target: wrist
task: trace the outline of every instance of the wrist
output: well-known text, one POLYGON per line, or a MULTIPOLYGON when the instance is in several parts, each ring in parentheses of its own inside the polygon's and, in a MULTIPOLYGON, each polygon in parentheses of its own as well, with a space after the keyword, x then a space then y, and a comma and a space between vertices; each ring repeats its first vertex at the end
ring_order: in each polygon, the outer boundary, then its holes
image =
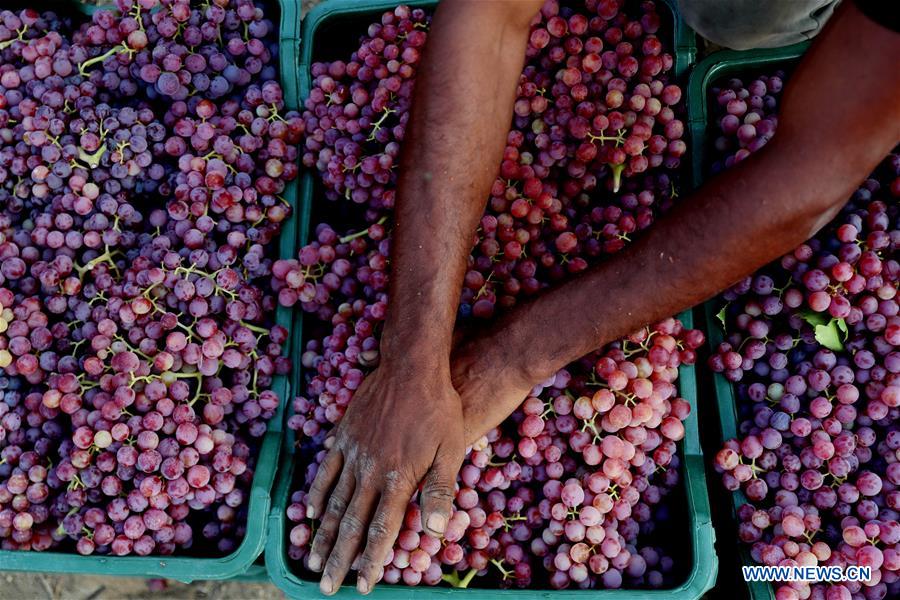
POLYGON ((491 364, 494 372, 502 373, 504 378, 517 382, 521 385, 527 382, 531 386, 536 385, 553 375, 560 368, 556 364, 561 353, 559 348, 554 345, 554 333, 552 328, 548 328, 543 320, 532 314, 529 306, 523 305, 522 310, 514 312, 505 323, 498 323, 498 330, 489 347, 479 349, 488 355, 487 361, 491 364))
POLYGON ((430 377, 442 377, 449 379, 450 368, 449 351, 442 351, 436 345, 419 342, 411 344, 404 344, 402 340, 396 340, 389 344, 382 342, 380 356, 379 367, 386 370, 408 373, 412 376, 419 375, 430 377))
POLYGON ((455 349, 451 358, 451 374, 454 384, 459 391, 466 390, 461 395, 465 406, 472 407, 482 405, 486 398, 496 390, 502 390, 511 387, 520 388, 526 386, 531 387, 541 379, 533 381, 534 375, 528 371, 519 347, 510 343, 509 331, 504 330, 490 335, 481 335, 461 344, 455 349))
POLYGON ((398 354, 382 354, 379 363, 379 369, 390 372, 403 375, 409 379, 434 379, 445 382, 450 382, 450 371, 449 358, 442 361, 436 357, 421 357, 416 352, 404 353, 398 354))
POLYGON ((476 339, 457 347, 453 352, 451 369, 452 383, 461 399, 466 443, 471 444, 510 415, 524 399, 534 384, 516 360, 514 352, 508 354, 489 337, 476 339))
POLYGON ((381 365, 387 365, 391 368, 402 368, 417 369, 442 373, 449 373, 450 355, 450 334, 444 335, 433 328, 417 328, 413 331, 398 330, 387 324, 380 343, 381 365))

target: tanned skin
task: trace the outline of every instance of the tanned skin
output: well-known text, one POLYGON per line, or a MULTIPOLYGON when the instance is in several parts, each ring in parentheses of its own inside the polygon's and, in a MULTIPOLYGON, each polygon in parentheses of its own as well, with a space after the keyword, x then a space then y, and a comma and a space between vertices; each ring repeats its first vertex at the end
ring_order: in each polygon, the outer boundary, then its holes
POLYGON ((382 340, 380 366, 364 380, 337 428, 332 447, 320 466, 309 495, 309 517, 322 517, 308 563, 312 570, 324 569, 319 589, 327 595, 336 591, 359 551, 357 589, 368 592, 398 534, 410 498, 424 478, 420 500, 424 530, 440 538, 450 516, 456 478, 466 447, 462 401, 452 385, 450 361, 454 324, 467 257, 504 149, 531 23, 543 0, 503 1, 455 0, 439 3, 419 71, 409 128, 400 167, 392 244, 390 299, 382 340))
POLYGON ((900 141, 900 34, 869 20, 852 2, 845 2, 835 13, 794 72, 783 96, 777 134, 763 149, 712 180, 683 201, 630 246, 571 281, 509 311, 481 335, 460 346, 453 358, 453 381, 464 402, 468 443, 508 417, 532 387, 574 360, 645 325, 680 312, 707 299, 804 242, 835 217, 856 188, 900 141))
POLYGON ((315 570, 325 568, 320 589, 334 594, 360 551, 358 590, 367 594, 400 528, 407 502, 422 480, 423 527, 434 535, 442 534, 450 510, 455 479, 466 446, 510 415, 534 386, 570 362, 611 341, 703 301, 805 241, 835 216, 852 192, 900 140, 900 35, 867 18, 850 2, 842 4, 801 62, 784 93, 777 136, 761 151, 707 183, 630 246, 580 276, 509 311, 487 329, 451 348, 457 303, 471 241, 502 154, 530 21, 543 2, 446 0, 438 6, 420 73, 398 190, 389 310, 382 342, 382 362, 355 394, 310 492, 309 517, 322 517, 308 564, 315 570))

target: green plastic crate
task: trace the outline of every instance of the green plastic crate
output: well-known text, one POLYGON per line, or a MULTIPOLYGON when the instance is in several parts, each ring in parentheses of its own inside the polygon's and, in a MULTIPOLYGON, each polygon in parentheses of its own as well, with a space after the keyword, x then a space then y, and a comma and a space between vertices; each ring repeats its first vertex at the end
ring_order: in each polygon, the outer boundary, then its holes
MULTIPOLYGON (((715 584, 718 562, 714 548, 715 534, 712 523, 697 421, 697 392, 695 368, 691 365, 680 368, 679 393, 691 403, 692 412, 685 424, 686 434, 680 450, 692 556, 692 563, 682 584, 673 589, 653 590, 582 591, 578 590, 509 590, 469 588, 462 590, 444 587, 416 587, 377 585, 371 595, 383 598, 431 598, 463 593, 470 597, 486 599, 493 595, 515 598, 570 598, 599 593, 612 597, 627 599, 673 596, 680 598, 698 598, 715 584)), ((282 41, 294 36, 303 39, 296 52, 299 75, 296 90, 298 97, 306 97, 311 87, 310 65, 317 60, 347 55, 356 41, 355 34, 344 33, 343 28, 362 33, 361 23, 367 23, 382 12, 402 3, 397 0, 329 0, 317 6, 307 15, 297 36, 297 19, 287 17, 287 9, 282 16, 282 41), (328 46, 330 53, 322 53, 322 45, 328 46)), ((290 598, 305 598, 318 592, 317 582, 301 577, 293 571, 287 553, 287 525, 285 513, 295 479, 294 434, 289 429, 284 436, 285 447, 269 520, 265 562, 271 579, 290 598)), ((674 32, 675 74, 683 80, 694 61, 696 50, 694 33, 679 18, 675 0, 665 0, 674 32)), ((305 243, 309 233, 311 215, 316 207, 315 173, 306 172, 301 183, 301 210, 298 243, 305 243)), ((298 315, 293 332, 294 355, 299 356, 302 351, 302 315, 298 315)), ((405 4, 430 8, 436 4, 436 0, 413 0, 405 4)), ((345 585, 337 594, 345 597, 356 596, 355 588, 345 585)), ((292 376, 293 389, 301 389, 299 368, 292 376)), ((692 317, 689 311, 678 316, 687 326, 693 325, 692 317)), ((287 64, 290 50, 282 48, 282 58, 287 64)))
MULTIPOLYGON (((300 96, 304 98, 308 95, 312 81, 309 70, 312 63, 321 58, 315 55, 318 53, 323 35, 333 33, 340 25, 354 22, 359 23, 359 19, 375 16, 400 4, 429 8, 436 6, 438 0, 413 0, 404 2, 400 0, 324 0, 312 9, 303 21, 301 41, 298 49, 299 73, 298 79, 300 96), (327 30, 324 34, 319 29, 327 30)), ((677 0, 659 0, 668 8, 673 27, 673 36, 672 45, 675 61, 674 70, 677 78, 684 78, 695 61, 696 53, 696 36, 680 17, 677 6, 677 0)), ((349 39, 342 36, 336 43, 347 42, 354 46, 357 39, 349 39)), ((335 39, 328 38, 328 43, 335 43, 335 39)))
POLYGON ((692 180, 695 187, 699 186, 708 174, 708 152, 712 141, 708 127, 711 104, 707 94, 714 83, 734 75, 757 72, 767 68, 788 67, 795 63, 809 47, 810 42, 802 42, 787 47, 744 51, 725 50, 711 54, 697 64, 690 74, 687 91, 688 99, 688 123, 691 136, 692 180))
MULTIPOLYGON (((235 551, 223 557, 181 556, 84 556, 76 554, 51 551, 37 553, 33 552, 0 551, 0 569, 14 571, 107 575, 173 579, 184 582, 245 577, 258 581, 265 580, 263 565, 254 563, 262 555, 266 537, 266 520, 271 504, 271 494, 282 445, 285 409, 291 397, 289 376, 276 376, 272 388, 282 400, 278 411, 271 420, 267 431, 262 439, 250 492, 245 536, 235 551)), ((297 251, 297 232, 301 226, 301 211, 298 203, 300 183, 299 178, 285 188, 284 197, 294 209, 289 219, 283 223, 278 250, 279 256, 294 257, 297 251)), ((296 67, 294 61, 280 60, 280 75, 287 91, 296 81, 296 67)), ((40 10, 73 8, 86 14, 92 14, 98 7, 69 1, 41 5, 40 10)), ((290 340, 293 329, 293 313, 291 309, 279 306, 274 321, 288 330, 290 340)), ((282 21, 288 15, 299 15, 300 0, 279 0, 282 21)), ((298 105, 296 94, 285 93, 285 101, 288 109, 296 109, 298 105)), ((295 37, 280 41, 282 47, 294 47, 295 37)))
MULTIPOLYGON (((688 92, 692 155, 692 177, 694 186, 698 187, 708 175, 709 155, 713 134, 710 121, 712 101, 708 96, 711 87, 723 79, 742 74, 752 74, 768 69, 793 67, 809 46, 809 41, 782 48, 746 51, 723 51, 712 54, 699 63, 691 73, 688 92)), ((721 373, 712 373, 718 414, 722 435, 722 441, 737 437, 738 433, 739 413, 734 387, 721 373)), ((725 339, 721 323, 716 316, 721 307, 719 299, 712 299, 703 306, 709 348, 713 349, 725 339)), ((746 582, 746 591, 753 600, 775 600, 773 586, 765 582, 746 582)), ((736 510, 748 501, 741 490, 732 493, 732 515, 736 517, 736 510)), ((749 551, 743 546, 740 551, 741 562, 745 565, 753 564, 749 551)))
POLYGON ((300 108, 300 91, 299 87, 300 75, 299 57, 301 21, 301 0, 278 0, 280 7, 279 36, 279 54, 280 76, 286 104, 292 108, 300 108))
POLYGON ((75 0, 78 10, 89 16, 99 10, 111 10, 115 8, 114 3, 110 2, 103 3, 103 2, 98 3, 93 0, 75 0))
MULTIPOLYGON (((698 427, 696 374, 694 366, 680 366, 678 383, 679 394, 691 404, 691 414, 685 423, 685 438, 680 444, 681 469, 689 521, 688 527, 692 563, 684 581, 674 588, 657 590, 551 590, 545 589, 505 590, 470 587, 465 589, 442 587, 412 587, 382 584, 376 586, 370 595, 376 598, 405 599, 440 598, 452 594, 484 600, 496 595, 515 600, 540 598, 577 599, 587 594, 602 594, 607 597, 623 600, 671 597, 681 599, 697 599, 714 586, 718 570, 718 559, 715 552, 715 532, 713 528, 698 427)), ((271 581, 291 599, 304 599, 318 592, 318 582, 303 578, 294 572, 287 554, 287 532, 289 525, 285 513, 293 489, 296 464, 291 448, 287 447, 284 452, 277 484, 273 492, 273 505, 269 519, 266 549, 266 565, 271 581)), ((359 596, 354 587, 345 585, 338 591, 337 596, 348 598, 359 596)), ((677 316, 688 328, 693 324, 692 313, 688 311, 677 316)))
POLYGON ((227 580, 231 582, 248 583, 269 583, 269 577, 264 562, 259 558, 255 563, 250 566, 247 571, 239 575, 230 578, 227 580))

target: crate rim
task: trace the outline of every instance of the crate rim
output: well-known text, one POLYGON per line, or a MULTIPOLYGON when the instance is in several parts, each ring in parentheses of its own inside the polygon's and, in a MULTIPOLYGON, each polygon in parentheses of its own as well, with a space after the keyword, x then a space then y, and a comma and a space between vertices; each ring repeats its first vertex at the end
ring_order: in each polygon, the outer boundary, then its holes
POLYGON ((710 54, 696 64, 689 74, 687 86, 688 104, 688 126, 691 137, 691 171, 693 187, 698 187, 704 179, 703 169, 707 162, 707 124, 709 117, 709 104, 706 93, 713 82, 740 69, 757 69, 799 59, 809 47, 811 42, 806 41, 779 48, 740 51, 734 50, 721 50, 710 54))

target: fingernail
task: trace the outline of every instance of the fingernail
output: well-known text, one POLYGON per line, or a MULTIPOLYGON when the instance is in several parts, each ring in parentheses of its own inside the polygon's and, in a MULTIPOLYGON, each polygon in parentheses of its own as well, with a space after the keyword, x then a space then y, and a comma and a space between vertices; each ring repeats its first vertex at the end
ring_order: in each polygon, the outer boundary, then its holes
POLYGON ((310 505, 306 507, 306 517, 310 519, 316 518, 315 517, 315 512, 314 508, 310 505))
POLYGON ((427 519, 426 525, 431 531, 436 533, 443 534, 446 526, 446 519, 441 515, 436 513, 432 513, 427 519))
POLYGON ((358 592, 364 594, 368 593, 369 589, 367 580, 364 576, 360 575, 357 581, 357 588, 358 592))
POLYGON ((333 583, 331 577, 327 576, 323 576, 320 582, 320 589, 323 593, 328 594, 333 593, 333 583))
POLYGON ((308 561, 308 566, 311 570, 315 571, 319 571, 321 568, 321 560, 317 554, 310 554, 308 561))

